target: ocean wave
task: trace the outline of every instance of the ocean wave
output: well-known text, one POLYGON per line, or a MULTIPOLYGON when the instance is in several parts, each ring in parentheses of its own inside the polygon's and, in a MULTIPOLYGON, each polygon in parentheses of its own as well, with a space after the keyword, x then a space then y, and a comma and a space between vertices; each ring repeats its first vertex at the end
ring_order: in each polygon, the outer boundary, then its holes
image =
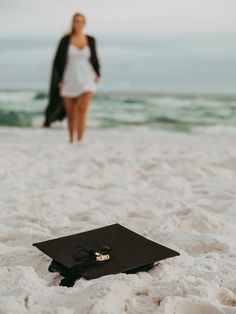
MULTIPOLYGON (((144 95, 108 94, 101 94, 97 93, 93 98, 89 116, 90 124, 98 128, 128 127, 136 126, 155 127, 173 131, 190 132, 194 129, 199 128, 199 130, 212 126, 220 126, 221 131, 225 127, 230 127, 236 130, 236 97, 212 97, 202 96, 194 97, 166 95, 144 95)), ((36 118, 43 120, 43 116, 48 100, 48 96, 46 92, 30 91, 0 91, 0 125, 24 127, 25 126, 34 126, 36 118)))
POLYGON ((36 100, 43 99, 47 99, 48 98, 48 94, 44 92, 39 92, 35 93, 35 94, 33 98, 36 100))
POLYGON ((38 115, 42 114, 40 113, 33 113, 22 111, 11 111, 1 110, 0 108, 0 125, 4 126, 8 126, 27 127, 32 126, 33 119, 38 115))

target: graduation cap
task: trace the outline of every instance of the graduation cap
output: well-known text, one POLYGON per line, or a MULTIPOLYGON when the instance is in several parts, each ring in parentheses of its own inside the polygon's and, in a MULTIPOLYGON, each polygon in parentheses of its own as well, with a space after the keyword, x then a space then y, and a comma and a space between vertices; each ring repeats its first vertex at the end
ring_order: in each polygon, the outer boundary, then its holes
POLYGON ((179 253, 146 238, 136 233, 117 223, 110 225, 84 232, 32 244, 53 259, 47 270, 51 272, 59 272, 64 278, 60 281, 60 286, 72 287, 77 279, 82 277, 88 280, 111 274, 116 274, 121 272, 128 273, 135 273, 139 271, 147 271, 153 267, 155 262, 179 255, 179 253))

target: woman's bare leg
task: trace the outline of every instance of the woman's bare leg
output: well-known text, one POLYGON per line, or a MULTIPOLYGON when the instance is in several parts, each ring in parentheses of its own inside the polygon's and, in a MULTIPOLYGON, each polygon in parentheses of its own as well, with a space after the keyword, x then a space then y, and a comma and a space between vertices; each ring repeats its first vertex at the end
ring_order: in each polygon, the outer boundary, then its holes
POLYGON ((71 143, 73 142, 73 138, 75 127, 75 99, 71 97, 63 97, 63 100, 66 111, 68 127, 70 142, 71 143))
POLYGON ((91 92, 85 92, 79 96, 76 101, 76 113, 77 119, 76 117, 77 123, 77 140, 80 141, 82 140, 84 132, 86 127, 87 119, 87 114, 90 102, 91 102, 93 95, 93 93, 91 92))

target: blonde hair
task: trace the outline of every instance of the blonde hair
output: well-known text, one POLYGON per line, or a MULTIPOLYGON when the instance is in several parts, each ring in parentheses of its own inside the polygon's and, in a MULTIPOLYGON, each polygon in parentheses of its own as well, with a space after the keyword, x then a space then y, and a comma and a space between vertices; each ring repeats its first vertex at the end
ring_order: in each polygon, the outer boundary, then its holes
POLYGON ((84 25, 86 23, 86 19, 84 14, 78 12, 74 14, 72 18, 70 33, 70 35, 73 35, 75 32, 74 26, 74 22, 77 16, 78 17, 80 16, 83 17, 84 21, 84 25))

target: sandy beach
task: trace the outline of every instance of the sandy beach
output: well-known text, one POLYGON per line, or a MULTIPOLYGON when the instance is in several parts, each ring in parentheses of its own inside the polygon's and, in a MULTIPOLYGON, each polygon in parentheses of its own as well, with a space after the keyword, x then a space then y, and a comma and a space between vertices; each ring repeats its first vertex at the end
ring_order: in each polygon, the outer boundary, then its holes
POLYGON ((44 313, 42 314, 102 313, 117 314, 121 313, 196 314, 205 313, 209 314, 236 313, 236 235, 235 200, 236 156, 235 138, 231 136, 218 136, 162 132, 155 130, 133 128, 128 130, 116 128, 95 130, 88 128, 83 145, 70 145, 67 141, 66 129, 55 128, 51 130, 41 129, 1 127, 0 132, 0 173, 1 185, 0 212, 1 216, 0 251, 1 266, 0 271, 0 314, 44 313), (180 252, 181 256, 165 260, 148 272, 142 272, 130 275, 120 273, 88 281, 82 278, 76 282, 74 288, 58 287, 61 277, 55 273, 49 273, 47 269, 51 259, 33 247, 32 243, 93 229, 117 222, 146 237, 180 252))

